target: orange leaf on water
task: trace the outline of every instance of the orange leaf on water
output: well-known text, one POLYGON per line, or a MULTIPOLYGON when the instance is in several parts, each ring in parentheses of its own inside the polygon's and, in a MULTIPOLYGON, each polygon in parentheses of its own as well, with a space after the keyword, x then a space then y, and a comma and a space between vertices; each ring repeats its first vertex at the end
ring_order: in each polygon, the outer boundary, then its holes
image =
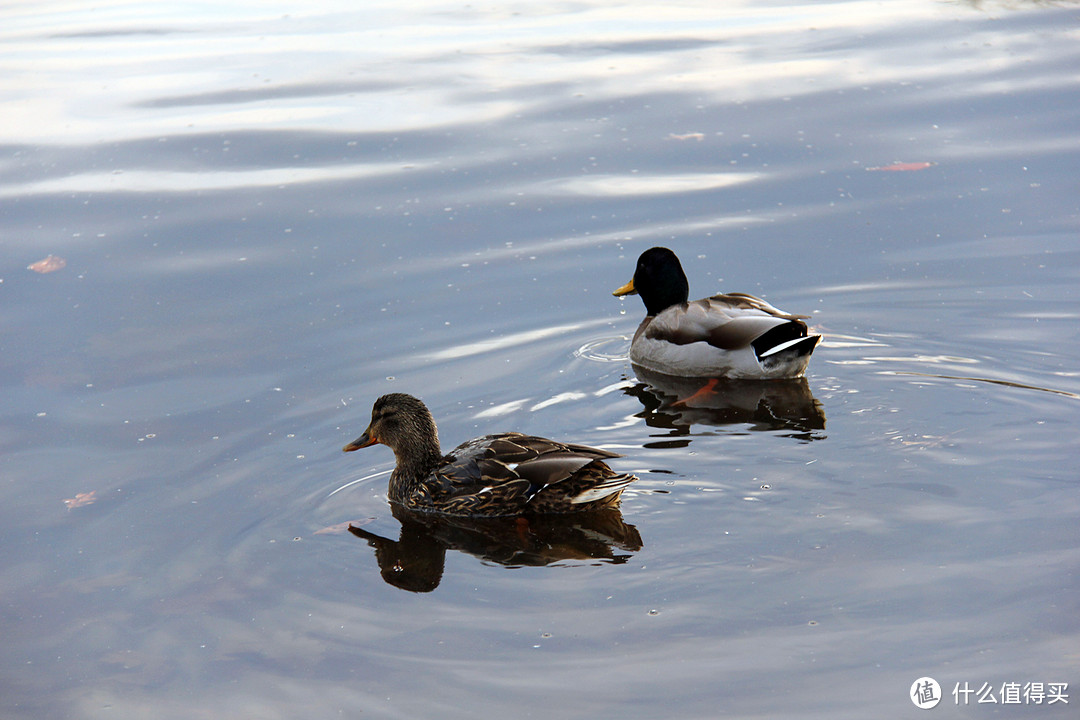
POLYGON ((80 493, 76 494, 75 498, 65 499, 64 502, 68 509, 73 509, 94 503, 96 499, 95 496, 96 491, 92 491, 88 493, 80 493))
POLYGON ((43 259, 33 263, 26 268, 42 274, 58 271, 66 267, 66 260, 61 257, 50 255, 43 259))
POLYGON ((930 162, 909 162, 905 163, 895 163, 890 165, 866 168, 867 171, 913 171, 922 170, 936 165, 936 163, 930 162))
POLYGON ((347 533, 350 526, 363 524, 371 520, 370 519, 363 521, 348 521, 329 526, 316 531, 313 533, 314 535, 337 534, 342 534, 347 533))

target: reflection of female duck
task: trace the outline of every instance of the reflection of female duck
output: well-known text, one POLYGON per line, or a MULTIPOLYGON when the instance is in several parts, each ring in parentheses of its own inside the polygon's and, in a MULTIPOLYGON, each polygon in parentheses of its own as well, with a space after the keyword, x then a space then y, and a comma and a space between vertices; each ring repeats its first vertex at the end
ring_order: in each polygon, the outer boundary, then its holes
POLYGON ((548 565, 559 561, 588 560, 616 563, 625 562, 631 555, 615 553, 617 548, 630 553, 640 550, 643 542, 636 528, 623 522, 621 515, 617 509, 605 509, 578 513, 525 518, 468 518, 412 513, 394 505, 392 512, 402 525, 398 540, 391 540, 355 526, 349 528, 350 532, 366 541, 374 548, 382 577, 387 583, 412 592, 430 592, 437 587, 442 577, 447 549, 459 550, 484 560, 511 567, 548 565))
POLYGON ((635 366, 635 372, 642 383, 626 391, 639 399, 645 407, 644 418, 649 426, 675 429, 700 424, 715 426, 746 424, 753 430, 795 430, 801 439, 820 439, 825 436, 812 432, 824 429, 826 420, 821 404, 813 395, 805 378, 763 381, 737 381, 721 379, 672 377, 635 366))
POLYGON ((822 337, 809 334, 804 319, 808 316, 789 314, 754 296, 741 293, 721 294, 688 303, 689 286, 679 260, 670 249, 658 247, 646 251, 640 255, 632 281, 613 292, 617 296, 640 294, 648 314, 639 327, 631 343, 630 358, 634 364, 673 376, 722 377, 749 379, 798 378, 804 373, 810 356, 822 337))
POLYGON ((441 453, 436 425, 427 407, 418 399, 400 392, 381 396, 373 406, 371 422, 361 437, 344 447, 346 452, 383 442, 395 452, 396 466, 390 477, 388 500, 412 510, 460 516, 489 517, 588 511, 616 506, 624 488, 636 479, 634 475, 615 473, 602 460, 619 456, 609 451, 517 433, 490 435, 464 443, 445 456, 441 453))

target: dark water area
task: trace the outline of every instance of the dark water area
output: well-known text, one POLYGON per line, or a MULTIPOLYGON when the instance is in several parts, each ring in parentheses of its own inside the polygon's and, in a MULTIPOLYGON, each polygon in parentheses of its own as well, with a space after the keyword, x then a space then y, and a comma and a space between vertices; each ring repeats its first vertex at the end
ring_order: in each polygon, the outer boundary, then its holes
POLYGON ((1080 440, 1080 234, 1080 10, 1075 3, 963 3, 894 0, 873 3, 388 5, 227 3, 196 5, 32 3, 0 8, 0 547, 0 718, 442 717, 805 718, 919 717, 911 684, 930 676, 941 685, 936 717, 1075 718, 1080 675, 1080 440), (424 522, 394 515, 384 496, 393 455, 384 447, 341 453, 365 427, 374 399, 387 391, 420 395, 436 415, 444 449, 481 434, 514 429, 622 452, 612 467, 639 475, 616 513, 531 524, 424 522), (808 316, 823 339, 802 382, 722 383, 684 403, 701 386, 649 376, 625 358, 643 309, 639 299, 611 297, 651 245, 668 245, 682 257, 694 297, 739 290, 808 316))

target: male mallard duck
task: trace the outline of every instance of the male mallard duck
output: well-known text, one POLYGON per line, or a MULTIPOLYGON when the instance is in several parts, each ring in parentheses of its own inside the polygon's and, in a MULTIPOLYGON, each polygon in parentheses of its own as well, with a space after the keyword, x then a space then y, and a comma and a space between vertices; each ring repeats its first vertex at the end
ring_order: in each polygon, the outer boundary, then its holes
POLYGON ((798 378, 804 373, 812 352, 821 339, 821 335, 809 334, 804 320, 809 316, 789 314, 752 295, 740 293, 722 294, 690 302, 688 281, 676 255, 667 248, 655 247, 640 254, 632 281, 614 291, 615 297, 638 293, 646 306, 647 315, 638 328, 631 343, 630 358, 632 362, 649 370, 675 376, 720 377, 747 379, 798 378))
POLYGON ((409 509, 460 516, 506 516, 584 511, 616 506, 624 488, 638 478, 632 475, 615 473, 601 460, 620 456, 615 453, 581 445, 565 443, 519 433, 488 435, 462 444, 443 457, 433 416, 421 400, 406 394, 394 393, 382 396, 373 405, 371 423, 362 435, 342 449, 347 452, 380 443, 389 446, 396 455, 396 466, 389 479, 388 500, 409 509))

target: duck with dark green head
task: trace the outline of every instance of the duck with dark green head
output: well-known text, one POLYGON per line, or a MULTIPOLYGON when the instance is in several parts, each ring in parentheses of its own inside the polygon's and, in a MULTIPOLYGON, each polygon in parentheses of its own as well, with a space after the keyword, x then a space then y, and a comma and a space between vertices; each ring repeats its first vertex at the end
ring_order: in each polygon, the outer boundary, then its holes
POLYGON ((799 377, 804 374, 811 355, 822 336, 809 333, 805 320, 808 316, 787 313, 756 297, 742 293, 721 294, 690 302, 688 281, 677 256, 668 248, 654 247, 641 254, 631 281, 614 291, 615 296, 639 294, 645 304, 647 315, 638 328, 631 343, 630 356, 632 363, 653 371, 672 376, 721 377, 740 379, 774 379, 799 377))

